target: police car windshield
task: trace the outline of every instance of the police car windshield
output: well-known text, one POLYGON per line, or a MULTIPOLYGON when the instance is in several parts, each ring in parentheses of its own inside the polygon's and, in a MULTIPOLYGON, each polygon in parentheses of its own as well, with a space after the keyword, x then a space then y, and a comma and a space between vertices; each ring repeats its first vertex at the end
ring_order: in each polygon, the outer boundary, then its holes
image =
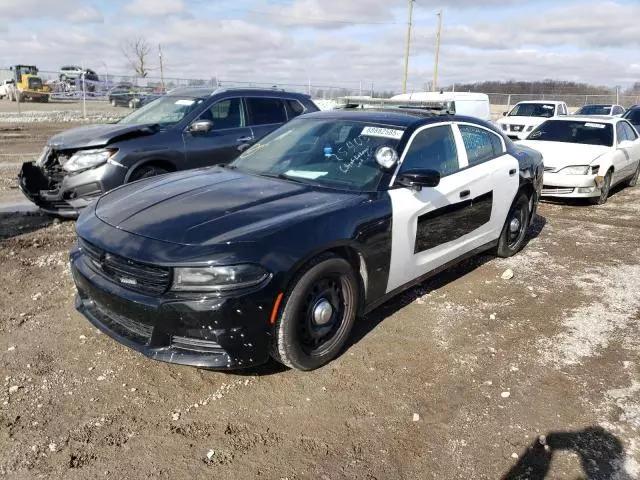
POLYGON ((546 141, 607 146, 613 146, 613 129, 612 124, 592 122, 560 120, 550 120, 545 122, 536 129, 529 135, 528 140, 546 141))
POLYGON ((179 122, 198 105, 201 103, 201 100, 186 97, 162 96, 150 102, 119 121, 118 123, 126 125, 151 124, 155 124, 161 126, 167 126, 175 124, 179 122))
POLYGON ((540 117, 544 117, 548 118, 553 116, 555 111, 555 105, 551 104, 533 103, 520 103, 513 108, 509 114, 509 116, 517 116, 540 117))
POLYGON ((383 172, 376 162, 375 153, 382 145, 396 149, 404 132, 403 128, 375 124, 366 122, 340 119, 305 119, 301 118, 292 121, 267 136, 250 148, 231 164, 232 168, 237 168, 248 172, 270 177, 276 177, 298 182, 350 191, 371 191, 376 190, 383 172))

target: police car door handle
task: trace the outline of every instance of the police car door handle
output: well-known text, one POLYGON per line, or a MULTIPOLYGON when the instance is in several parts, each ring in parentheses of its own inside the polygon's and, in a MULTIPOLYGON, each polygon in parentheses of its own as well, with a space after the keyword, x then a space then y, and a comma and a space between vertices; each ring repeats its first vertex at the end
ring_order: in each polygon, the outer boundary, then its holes
POLYGON ((470 196, 470 190, 465 190, 461 192, 460 193, 460 198, 463 199, 469 196, 470 196))
POLYGON ((517 170, 516 169, 512 169, 509 171, 509 175, 512 176, 514 176, 517 172, 517 170))

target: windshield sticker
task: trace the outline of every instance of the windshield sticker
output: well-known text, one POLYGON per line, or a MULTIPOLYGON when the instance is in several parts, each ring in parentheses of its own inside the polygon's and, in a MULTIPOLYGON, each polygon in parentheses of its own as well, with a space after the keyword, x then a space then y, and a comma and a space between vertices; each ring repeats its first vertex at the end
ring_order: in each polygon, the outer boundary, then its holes
POLYGON ((399 140, 403 136, 404 130, 367 126, 362 130, 361 135, 388 138, 399 140))
POLYGON ((191 106, 192 105, 195 103, 195 100, 181 99, 180 99, 175 102, 175 105, 191 106))
POLYGON ((285 172, 286 177, 287 176, 302 178, 314 180, 328 174, 328 172, 303 171, 298 170, 289 170, 285 172))
POLYGON ((591 123, 585 123, 584 126, 586 127, 603 129, 607 126, 605 124, 591 123))

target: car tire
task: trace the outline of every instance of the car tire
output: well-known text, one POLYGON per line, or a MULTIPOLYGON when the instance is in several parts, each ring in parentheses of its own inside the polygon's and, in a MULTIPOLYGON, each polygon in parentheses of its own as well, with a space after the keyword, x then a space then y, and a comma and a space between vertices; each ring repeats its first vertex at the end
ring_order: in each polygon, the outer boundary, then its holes
POLYGON ((291 368, 307 371, 321 367, 331 361, 340 353, 346 342, 352 329, 357 314, 359 298, 359 283, 352 267, 346 260, 331 254, 325 254, 311 261, 295 276, 284 298, 280 313, 276 320, 272 350, 272 355, 275 360, 291 368))
POLYGON ((507 258, 516 254, 524 247, 526 236, 530 221, 531 209, 531 202, 529 196, 524 193, 520 193, 516 199, 508 213, 507 218, 498 241, 498 245, 496 249, 496 255, 502 258, 507 258))
POLYGON ((611 187, 612 177, 612 172, 610 169, 605 175, 603 184, 601 188, 601 192, 599 196, 589 198, 589 202, 594 205, 602 205, 607 202, 611 187))
POLYGON ((143 165, 135 170, 131 176, 129 182, 137 181, 138 180, 164 174, 169 173, 169 170, 155 165, 143 165))
POLYGON ((640 175, 640 161, 634 173, 627 182, 627 186, 629 187, 633 187, 637 185, 638 179, 640 175))

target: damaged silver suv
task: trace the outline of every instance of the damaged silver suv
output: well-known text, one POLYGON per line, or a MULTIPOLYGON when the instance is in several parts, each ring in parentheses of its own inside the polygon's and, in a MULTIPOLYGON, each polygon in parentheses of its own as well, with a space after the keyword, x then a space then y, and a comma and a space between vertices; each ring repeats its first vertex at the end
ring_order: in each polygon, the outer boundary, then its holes
POLYGON ((56 215, 74 218, 85 207, 104 193, 121 185, 144 178, 176 171, 231 162, 252 144, 287 121, 303 113, 317 111, 317 107, 307 95, 274 89, 196 88, 183 88, 173 90, 151 102, 114 124, 91 125, 72 129, 50 138, 39 158, 34 162, 24 163, 19 174, 19 187, 26 197, 43 210, 56 215))

